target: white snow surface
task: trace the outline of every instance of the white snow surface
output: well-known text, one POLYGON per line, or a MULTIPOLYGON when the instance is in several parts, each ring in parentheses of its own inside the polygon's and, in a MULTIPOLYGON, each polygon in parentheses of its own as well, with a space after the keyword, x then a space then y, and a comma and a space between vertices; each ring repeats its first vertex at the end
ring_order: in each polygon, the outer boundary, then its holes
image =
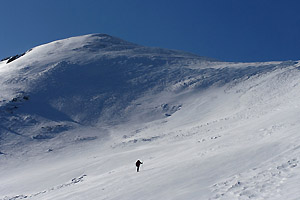
POLYGON ((300 198, 300 66, 299 61, 253 63, 227 63, 174 50, 144 47, 104 34, 93 34, 56 41, 36 47, 9 63, 5 60, 0 63, 0 200, 30 199, 35 200, 81 200, 90 199, 109 200, 156 199, 185 200, 220 199, 295 200, 300 198), (136 173, 135 162, 139 159, 143 162, 140 172, 136 173))

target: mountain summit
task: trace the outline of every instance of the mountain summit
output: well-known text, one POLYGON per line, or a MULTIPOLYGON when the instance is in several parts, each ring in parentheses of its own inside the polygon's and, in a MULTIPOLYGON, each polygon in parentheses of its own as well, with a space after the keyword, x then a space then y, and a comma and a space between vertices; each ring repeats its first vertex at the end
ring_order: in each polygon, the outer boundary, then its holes
POLYGON ((42 118, 43 123, 57 121, 83 124, 114 123, 128 117, 127 113, 133 110, 131 103, 141 98, 147 93, 156 94, 173 90, 174 84, 184 81, 187 76, 193 76, 193 69, 187 67, 191 64, 210 62, 211 59, 197 56, 179 51, 145 47, 137 45, 103 34, 94 34, 70 38, 53 42, 33 48, 21 56, 17 57, 10 57, 16 59, 3 60, 0 65, 1 73, 1 102, 4 118, 11 117, 8 113, 16 117, 15 123, 3 125, 1 130, 7 133, 11 130, 18 133, 22 131, 24 126, 28 127, 28 120, 24 120, 24 115, 34 119, 35 128, 42 118))
POLYGON ((296 189, 299 185, 299 127, 300 78, 299 61, 252 63, 236 63, 222 62, 180 51, 141 46, 104 34, 92 34, 56 41, 33 48, 25 53, 3 59, 0 64, 0 199, 85 199, 88 195, 89 199, 135 199, 138 195, 142 199, 256 199, 282 199, 290 196, 281 191, 291 191, 293 197, 299 197, 296 189), (140 158, 143 162, 137 179, 134 163, 140 158))

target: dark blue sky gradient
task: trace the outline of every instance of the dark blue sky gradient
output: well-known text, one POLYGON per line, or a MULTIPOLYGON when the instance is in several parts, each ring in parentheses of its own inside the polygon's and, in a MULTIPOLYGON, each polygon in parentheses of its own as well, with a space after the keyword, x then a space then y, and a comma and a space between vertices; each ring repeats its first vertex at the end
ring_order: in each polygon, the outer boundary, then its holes
POLYGON ((106 33, 142 45, 182 50, 205 56, 227 61, 260 61, 283 60, 300 60, 300 1, 296 0, 150 0, 38 0, 5 0, 0 2, 0 59, 9 56, 21 53, 35 46, 64 38, 92 33, 106 33))

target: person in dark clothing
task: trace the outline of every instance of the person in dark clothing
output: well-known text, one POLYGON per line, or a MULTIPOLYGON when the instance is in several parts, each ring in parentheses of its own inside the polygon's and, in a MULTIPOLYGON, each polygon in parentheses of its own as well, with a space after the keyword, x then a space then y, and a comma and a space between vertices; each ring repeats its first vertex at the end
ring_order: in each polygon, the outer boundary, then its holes
POLYGON ((139 172, 139 168, 141 164, 144 164, 139 160, 136 161, 137 172, 139 172))

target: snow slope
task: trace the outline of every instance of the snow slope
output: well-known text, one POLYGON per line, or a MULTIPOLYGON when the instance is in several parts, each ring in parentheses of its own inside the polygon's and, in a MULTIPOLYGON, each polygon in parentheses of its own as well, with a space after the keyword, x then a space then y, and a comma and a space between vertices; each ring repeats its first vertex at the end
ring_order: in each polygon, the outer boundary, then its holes
POLYGON ((0 200, 33 199, 169 199, 299 199, 300 159, 300 114, 300 84, 300 61, 253 63, 227 63, 179 51, 145 47, 134 44, 103 34, 93 34, 57 41, 36 47, 12 61, 4 60, 0 63, 0 177, 0 200), (144 162, 139 173, 135 172, 135 162, 138 158, 144 162))

